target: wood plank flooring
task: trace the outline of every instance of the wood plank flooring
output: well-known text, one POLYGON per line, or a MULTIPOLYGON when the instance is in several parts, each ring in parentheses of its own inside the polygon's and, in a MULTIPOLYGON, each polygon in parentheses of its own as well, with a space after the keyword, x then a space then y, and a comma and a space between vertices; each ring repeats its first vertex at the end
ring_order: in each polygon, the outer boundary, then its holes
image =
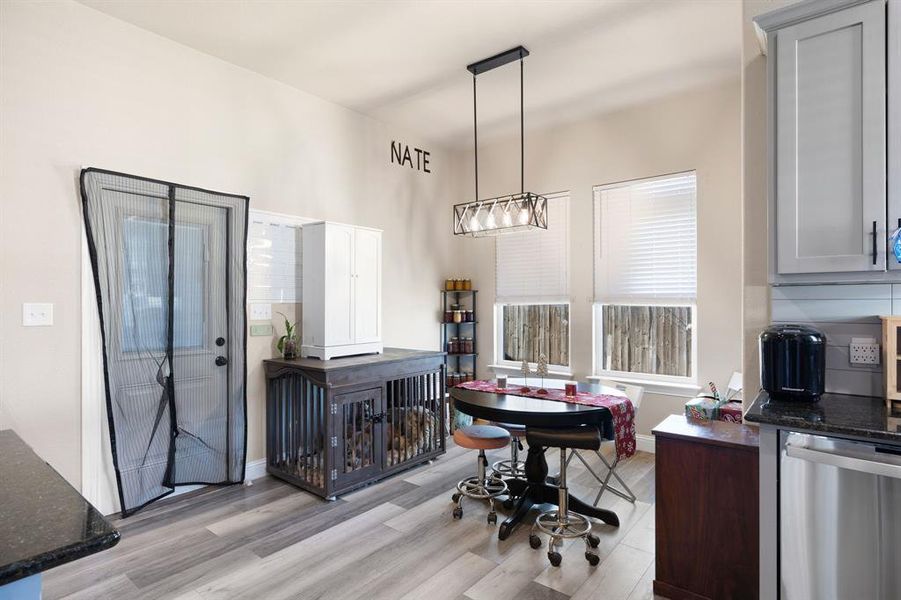
MULTIPOLYGON (((654 455, 639 453, 618 470, 640 498, 634 505, 606 493, 601 504, 617 512, 622 523, 619 529, 596 523, 601 563, 592 569, 583 557, 584 545, 575 541, 564 545, 562 567, 549 567, 545 548, 535 551, 528 546, 528 526, 522 526, 505 542, 497 540, 497 528, 486 523, 487 505, 464 499, 464 518, 452 520, 450 496, 456 481, 474 472, 477 453, 452 446, 440 459, 328 503, 269 476, 255 481, 252 486, 209 487, 165 501, 134 516, 115 521, 124 538, 115 548, 44 573, 45 599, 153 599, 206 600, 218 599, 387 600, 651 600, 654 565, 654 455)), ((572 461, 569 471, 570 487, 580 496, 593 499, 597 484, 579 461, 572 461)), ((492 452, 489 461, 507 458, 507 451, 492 452)), ((554 472, 557 455, 549 450, 548 460, 554 472)))

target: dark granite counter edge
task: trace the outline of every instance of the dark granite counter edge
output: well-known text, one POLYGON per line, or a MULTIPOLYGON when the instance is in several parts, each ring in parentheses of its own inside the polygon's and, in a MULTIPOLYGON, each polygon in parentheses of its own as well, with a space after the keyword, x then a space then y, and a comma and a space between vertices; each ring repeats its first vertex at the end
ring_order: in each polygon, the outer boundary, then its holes
POLYGON ((747 414, 743 417, 746 421, 773 426, 783 429, 802 430, 815 433, 844 435, 859 438, 887 441, 894 444, 901 444, 901 435, 890 432, 824 423, 816 423, 802 418, 782 417, 775 418, 757 414, 747 414))
POLYGON ((901 444, 901 417, 887 413, 884 399, 880 397, 850 395, 826 392, 816 403, 779 401, 771 399, 766 391, 761 390, 743 417, 746 421, 777 428, 808 432, 814 434, 843 436, 863 440, 885 442, 895 445, 901 444))
POLYGON ((695 421, 682 415, 675 414, 669 416, 652 429, 652 435, 656 438, 665 438, 687 442, 728 448, 755 453, 759 452, 759 441, 756 428, 742 424, 719 421, 695 421))
POLYGON ((0 566, 0 585, 4 585, 12 582, 105 550, 117 545, 121 539, 121 535, 117 529, 109 533, 86 542, 69 545, 8 564, 0 566))

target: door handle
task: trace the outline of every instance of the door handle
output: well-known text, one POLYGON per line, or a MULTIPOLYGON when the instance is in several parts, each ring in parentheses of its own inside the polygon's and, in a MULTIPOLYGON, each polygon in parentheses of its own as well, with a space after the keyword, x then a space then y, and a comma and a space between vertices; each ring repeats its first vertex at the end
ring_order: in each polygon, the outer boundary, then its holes
POLYGON ((873 220, 872 225, 872 264, 875 265, 877 264, 877 221, 873 220))
POLYGON ((227 358, 223 356, 217 356, 214 362, 218 366, 223 366, 227 364, 228 362, 227 358))
POLYGON ((846 455, 812 449, 787 443, 784 448, 787 456, 812 462, 866 473, 874 475, 883 476, 901 479, 901 465, 894 463, 886 462, 870 459, 864 459, 846 455))

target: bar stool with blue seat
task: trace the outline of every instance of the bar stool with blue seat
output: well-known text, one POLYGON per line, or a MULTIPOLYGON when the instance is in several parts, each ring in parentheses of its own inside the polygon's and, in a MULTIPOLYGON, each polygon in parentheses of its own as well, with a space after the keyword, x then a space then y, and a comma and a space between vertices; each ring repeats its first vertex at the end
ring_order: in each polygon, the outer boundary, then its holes
MULTIPOLYGON (((529 537, 530 546, 536 549, 541 547, 541 539, 535 532, 546 533, 550 538, 548 546, 548 559, 553 566, 560 566, 563 557, 558 550, 564 539, 580 538, 584 540, 586 545, 585 557, 592 566, 596 566, 600 560, 595 551, 599 544, 599 538, 591 533, 592 525, 590 520, 583 515, 569 510, 569 496, 566 478, 566 471, 569 451, 582 450, 599 450, 601 443, 601 437, 598 428, 594 426, 582 426, 559 429, 528 427, 526 431, 526 439, 530 448, 555 447, 560 449, 560 472, 557 479, 558 495, 557 508, 546 511, 538 515, 529 537)), ((547 466, 544 462, 543 474, 535 472, 534 467, 526 466, 531 478, 547 477, 547 466)))
POLYGON ((507 484, 495 474, 488 474, 488 464, 485 451, 503 448, 510 444, 511 437, 507 430, 500 427, 489 425, 473 425, 466 427, 456 428, 453 435, 454 441, 460 447, 478 450, 478 458, 477 475, 461 480, 456 487, 457 491, 453 494, 452 499, 454 503, 453 516, 456 520, 463 516, 462 501, 463 497, 489 501, 490 510, 488 514, 488 524, 497 524, 497 515, 494 508, 494 499, 499 496, 508 493, 507 484))

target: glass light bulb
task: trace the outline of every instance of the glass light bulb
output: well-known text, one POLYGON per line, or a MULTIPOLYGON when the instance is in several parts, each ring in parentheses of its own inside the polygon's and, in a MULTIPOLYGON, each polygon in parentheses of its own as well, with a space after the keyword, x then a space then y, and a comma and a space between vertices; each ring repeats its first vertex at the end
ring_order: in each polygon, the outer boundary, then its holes
POLYGON ((503 214, 503 223, 504 227, 511 227, 513 223, 512 222, 512 218, 508 211, 503 214))
POLYGON ((495 218, 493 214, 489 213, 486 219, 485 224, 486 229, 495 229, 496 227, 496 222, 495 218))
POLYGON ((521 225, 526 225, 529 221, 529 214, 527 209, 523 207, 520 210, 519 217, 519 221, 521 225))
POLYGON ((476 231, 480 230, 480 224, 477 218, 473 216, 470 220, 470 230, 472 231, 476 231))

